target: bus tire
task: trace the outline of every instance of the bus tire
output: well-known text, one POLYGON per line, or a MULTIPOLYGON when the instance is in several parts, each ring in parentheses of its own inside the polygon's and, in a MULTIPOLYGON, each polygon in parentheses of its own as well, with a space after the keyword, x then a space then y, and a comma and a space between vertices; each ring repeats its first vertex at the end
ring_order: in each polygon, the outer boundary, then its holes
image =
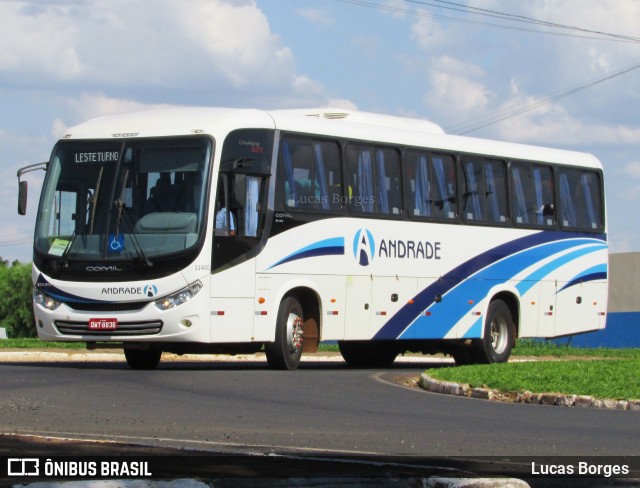
POLYGON ((485 322, 484 337, 476 342, 474 350, 472 354, 475 363, 487 364, 496 363, 503 363, 508 361, 514 344, 515 336, 515 326, 510 308, 504 301, 498 299, 491 302, 489 306, 485 322))
POLYGON ((155 368, 159 363, 161 358, 162 350, 157 348, 143 349, 126 349, 125 347, 124 352, 125 358, 128 365, 131 369, 138 370, 150 370, 155 368))
POLYGON ((304 318, 302 308, 300 304, 296 298, 289 296, 282 301, 279 308, 277 319, 275 341, 265 344, 265 351, 268 364, 271 369, 286 370, 295 370, 299 365, 301 358, 303 346, 303 330, 304 318))
POLYGON ((340 352, 343 358, 349 366, 359 368, 385 368, 390 366, 396 359, 398 352, 391 344, 383 342, 365 341, 339 341, 338 344, 340 352))

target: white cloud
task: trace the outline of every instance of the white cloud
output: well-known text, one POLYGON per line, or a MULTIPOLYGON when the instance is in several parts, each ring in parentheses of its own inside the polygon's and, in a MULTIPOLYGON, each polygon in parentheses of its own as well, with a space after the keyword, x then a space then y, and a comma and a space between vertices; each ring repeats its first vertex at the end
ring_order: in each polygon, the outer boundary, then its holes
POLYGON ((176 26, 185 38, 193 42, 195 48, 203 54, 202 64, 210 69, 210 73, 221 73, 234 87, 246 87, 247 85, 261 83, 275 84, 289 81, 295 69, 293 55, 290 49, 282 45, 278 36, 272 33, 266 16, 259 10, 254 2, 246 2, 242 4, 213 1, 190 0, 190 5, 185 8, 184 1, 178 3, 170 1, 168 5, 177 19, 176 26))
POLYGON ((349 110, 357 111, 358 109, 357 105, 350 100, 346 99, 329 99, 326 104, 327 107, 339 108, 349 110))
POLYGON ((626 164, 623 169, 623 171, 625 175, 635 179, 640 179, 640 161, 635 161, 626 164))
POLYGON ((46 74, 48 82, 69 80, 81 76, 84 68, 76 48, 79 40, 76 24, 65 22, 66 17, 73 10, 71 6, 57 5, 46 6, 33 12, 28 9, 29 2, 1 2, 0 7, 0 63, 0 72, 28 80, 31 76, 41 76, 46 74))
POLYGON ((265 86, 286 91, 295 71, 293 54, 270 29, 268 20, 254 1, 196 0, 155 0, 151 9, 148 2, 121 0, 42 5, 38 2, 26 1, 20 2, 0 2, 0 73, 15 80, 50 86, 52 82, 71 82, 118 88, 124 86, 157 86, 169 89, 249 89, 256 91, 265 86))
POLYGON ((430 65, 430 78, 431 86, 424 99, 426 108, 431 111, 437 112, 443 121, 451 120, 452 113, 455 118, 462 119, 478 114, 485 110, 491 98, 491 93, 482 82, 476 79, 483 77, 484 73, 482 69, 470 63, 466 63, 448 56, 442 56, 433 59, 430 65))
POLYGON ((418 11, 420 14, 417 21, 413 25, 411 29, 411 38, 421 50, 427 51, 435 48, 441 45, 444 37, 442 29, 439 23, 434 20, 430 17, 426 15, 424 11, 419 9, 418 11))
MULTIPOLYGON (((636 145, 640 137, 640 127, 635 127, 616 124, 609 124, 598 122, 590 123, 574 117, 560 104, 550 104, 538 108, 530 112, 507 119, 495 125, 493 130, 495 137, 499 139, 543 145, 579 146, 636 145)), ((535 98, 530 102, 535 104, 535 98)))
POLYGON ((314 8, 306 8, 304 9, 300 9, 297 11, 299 15, 306 19, 314 24, 321 25, 325 25, 325 26, 334 24, 335 20, 326 10, 314 8))
POLYGON ((563 68, 556 73, 561 79, 585 80, 623 67, 637 61, 637 43, 616 41, 612 38, 581 30, 584 29, 599 32, 632 36, 637 37, 637 20, 640 16, 640 3, 636 0, 608 0, 604 2, 600 0, 550 0, 530 2, 515 2, 504 0, 497 5, 497 10, 518 13, 541 20, 576 27, 574 30, 566 30, 552 29, 553 32, 583 37, 563 37, 537 36, 542 40, 546 40, 551 47, 550 56, 556 59, 563 68))
POLYGON ((134 100, 117 98, 110 97, 101 93, 83 93, 77 98, 69 98, 65 99, 65 103, 74 118, 74 122, 86 120, 101 116, 111 115, 152 109, 157 108, 163 108, 171 106, 170 104, 157 104, 145 103, 134 100))

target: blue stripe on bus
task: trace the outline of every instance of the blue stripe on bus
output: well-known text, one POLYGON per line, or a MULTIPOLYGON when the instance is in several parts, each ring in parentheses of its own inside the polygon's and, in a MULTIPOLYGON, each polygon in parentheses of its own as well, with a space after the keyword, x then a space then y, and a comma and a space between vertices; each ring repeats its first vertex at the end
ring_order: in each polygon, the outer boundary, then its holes
POLYGON ((56 300, 66 303, 102 304, 107 304, 112 302, 80 297, 76 295, 69 293, 59 289, 53 285, 40 273, 36 281, 36 288, 40 290, 56 300))
MULTIPOLYGON (((533 255, 550 247, 557 251, 557 246, 551 245, 545 245, 535 249, 528 249, 507 258, 480 271, 456 287, 447 294, 445 300, 461 305, 454 309, 454 313, 447 314, 445 320, 449 328, 445 333, 445 337, 464 316, 470 312, 489 292, 491 288, 497 284, 503 283, 511 279, 529 266, 533 255)), ((567 263, 591 253, 606 248, 600 244, 582 247, 586 242, 582 240, 565 241, 560 251, 577 246, 582 246, 552 261, 553 266, 544 266, 546 273, 538 277, 541 279, 567 263)), ((480 337, 479 333, 474 337, 480 337)), ((434 310, 438 305, 434 305, 434 310)))
POLYGON ((335 237, 333 238, 327 239, 311 244, 292 253, 269 267, 268 269, 271 269, 282 264, 293 261, 313 257, 335 255, 344 255, 344 237, 335 237))
MULTIPOLYGON (((585 248, 578 249, 557 258, 542 266, 521 281, 516 287, 520 294, 523 295, 540 280, 561 266, 575 259, 591 252, 606 249, 606 245, 600 244, 596 244, 596 245, 585 248)), ((554 254, 553 252, 549 252, 548 256, 554 254)))
MULTIPOLYGON (((437 318, 438 325, 434 328, 433 323, 436 319, 420 315, 399 338, 414 338, 418 337, 437 338, 444 338, 458 322, 478 303, 485 297, 491 288, 512 278, 530 265, 533 259, 542 252, 545 256, 586 244, 593 244, 594 241, 580 240, 568 240, 528 249, 507 257, 479 271, 450 290, 443 299, 447 303, 458 304, 452 308, 447 308, 447 313, 437 309, 442 306, 437 303, 430 305, 429 309, 437 318), (551 248, 550 252, 544 252, 547 248, 551 248)), ((592 252, 604 248, 600 243, 592 246, 581 248, 566 254, 560 258, 553 261, 554 267, 546 267, 547 271, 544 276, 567 263, 592 252)))
POLYGON ((579 284, 591 281, 601 280, 605 280, 607 277, 607 266, 604 264, 600 264, 584 271, 573 278, 560 289, 558 293, 566 289, 579 284))
POLYGON ((512 278, 535 261, 573 247, 597 243, 598 250, 605 247, 602 243, 605 235, 574 234, 568 238, 566 233, 551 231, 533 234, 498 246, 458 266, 418 293, 411 302, 405 305, 374 335, 373 339, 422 338, 443 338, 468 310, 451 309, 447 316, 438 315, 438 319, 424 316, 423 312, 431 307, 436 310, 438 306, 435 297, 447 294, 446 301, 454 298, 451 294, 455 287, 463 297, 458 297, 454 303, 468 303, 468 300, 479 301, 485 296, 489 288, 497 284, 496 279, 512 278), (473 282, 466 282, 471 276, 475 278, 473 282), (467 285, 460 288, 460 284, 467 285))
POLYGON ((482 316, 475 321, 475 322, 469 330, 463 335, 462 339, 478 338, 482 336, 483 322, 482 316))

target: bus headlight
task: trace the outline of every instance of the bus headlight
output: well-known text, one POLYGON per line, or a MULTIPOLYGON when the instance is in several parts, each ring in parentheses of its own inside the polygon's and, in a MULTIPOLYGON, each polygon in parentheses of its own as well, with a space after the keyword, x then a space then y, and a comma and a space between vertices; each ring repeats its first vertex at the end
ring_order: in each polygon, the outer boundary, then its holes
POLYGON ((199 281, 198 280, 185 288, 155 301, 154 304, 159 310, 166 310, 182 304, 189 300, 202 289, 203 284, 199 281))
POLYGON ((58 301, 47 295, 38 289, 34 289, 33 294, 33 298, 34 302, 46 309, 52 311, 56 309, 60 306, 61 302, 58 301))

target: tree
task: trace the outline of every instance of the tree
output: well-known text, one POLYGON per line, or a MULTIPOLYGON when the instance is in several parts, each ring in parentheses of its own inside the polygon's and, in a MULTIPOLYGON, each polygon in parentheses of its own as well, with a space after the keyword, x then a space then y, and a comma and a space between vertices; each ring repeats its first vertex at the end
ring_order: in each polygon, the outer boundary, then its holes
POLYGON ((36 337, 37 335, 33 311, 32 298, 31 264, 22 264, 15 260, 9 268, 7 261, 0 259, 5 265, 0 265, 0 327, 7 328, 7 336, 11 338, 36 337))

